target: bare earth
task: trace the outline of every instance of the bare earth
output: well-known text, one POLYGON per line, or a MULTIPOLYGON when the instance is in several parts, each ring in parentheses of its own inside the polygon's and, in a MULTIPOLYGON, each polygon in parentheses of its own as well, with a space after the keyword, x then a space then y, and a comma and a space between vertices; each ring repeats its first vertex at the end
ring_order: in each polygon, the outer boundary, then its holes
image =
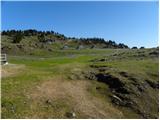
POLYGON ((25 67, 25 65, 21 65, 11 64, 5 64, 7 65, 2 65, 1 70, 1 77, 3 78, 12 76, 16 76, 17 74, 21 72, 21 69, 22 71, 25 67))
MULTIPOLYGON (((31 95, 31 99, 36 102, 37 101, 44 101, 44 99, 48 100, 47 102, 51 104, 53 102, 65 100, 65 104, 67 104, 71 107, 71 111, 73 111, 80 116, 82 116, 86 118, 118 118, 123 118, 123 114, 117 109, 112 106, 112 105, 101 99, 95 97, 88 92, 87 89, 91 83, 88 81, 82 80, 78 81, 74 80, 75 81, 68 80, 70 81, 64 81, 60 79, 56 80, 50 80, 43 82, 40 86, 36 86, 34 92, 29 95, 31 95)), ((34 118, 39 117, 35 115, 34 118)), ((62 113, 63 115, 66 113, 62 113)))

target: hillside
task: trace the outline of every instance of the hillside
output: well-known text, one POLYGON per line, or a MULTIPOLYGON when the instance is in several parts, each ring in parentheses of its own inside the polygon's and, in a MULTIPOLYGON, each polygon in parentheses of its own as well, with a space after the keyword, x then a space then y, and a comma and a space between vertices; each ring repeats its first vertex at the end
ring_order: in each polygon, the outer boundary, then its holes
POLYGON ((159 117, 159 48, 153 48, 129 49, 125 44, 118 44, 112 41, 105 41, 101 38, 92 38, 80 39, 67 37, 58 33, 51 32, 41 32, 33 31, 31 32, 25 31, 18 32, 12 31, 2 32, 2 52, 7 53, 8 61, 8 65, 2 65, 2 79, 1 86, 2 100, 1 104, 2 110, 2 118, 17 118, 32 119, 41 118, 45 119, 52 118, 74 118, 81 119, 79 118, 116 119, 128 119, 133 118, 138 119, 147 118, 154 119, 159 117))
POLYGON ((76 38, 66 37, 65 35, 52 31, 46 31, 28 30, 23 30, 25 31, 17 30, 10 30, 8 31, 2 31, 2 52, 8 53, 21 54, 34 54, 34 51, 41 50, 48 52, 51 52, 55 50, 64 50, 68 49, 72 50, 87 49, 97 49, 116 48, 128 48, 128 46, 121 43, 118 44, 113 41, 109 40, 108 41, 103 39, 104 38, 76 38))

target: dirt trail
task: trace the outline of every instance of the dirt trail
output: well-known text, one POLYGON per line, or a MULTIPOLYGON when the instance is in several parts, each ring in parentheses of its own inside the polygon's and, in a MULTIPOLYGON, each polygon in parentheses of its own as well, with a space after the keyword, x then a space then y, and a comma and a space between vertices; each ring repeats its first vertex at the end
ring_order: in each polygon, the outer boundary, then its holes
POLYGON ((8 65, 3 65, 1 68, 1 76, 2 78, 18 75, 16 74, 20 73, 20 71, 24 70, 25 66, 26 65, 22 65, 10 64, 6 64, 8 65))
POLYGON ((123 116, 123 115, 119 110, 115 108, 110 104, 103 100, 99 98, 97 98, 90 94, 87 90, 91 83, 89 82, 91 81, 79 80, 72 80, 66 81, 59 79, 57 80, 49 80, 42 83, 41 85, 37 86, 33 93, 30 94, 32 99, 37 101, 37 102, 45 98, 46 99, 55 100, 66 99, 66 101, 74 112, 79 115, 78 118, 84 117, 85 118, 122 118, 123 116))

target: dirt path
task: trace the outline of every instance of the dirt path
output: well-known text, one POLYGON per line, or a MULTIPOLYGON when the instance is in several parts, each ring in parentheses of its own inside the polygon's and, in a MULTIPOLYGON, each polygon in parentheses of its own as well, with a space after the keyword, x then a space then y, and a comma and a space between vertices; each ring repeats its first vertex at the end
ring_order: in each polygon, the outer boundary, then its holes
POLYGON ((24 71, 25 65, 21 65, 11 64, 6 64, 8 65, 3 65, 1 68, 1 76, 2 78, 18 75, 16 74, 20 73, 23 69, 24 71))
POLYGON ((90 81, 80 80, 72 80, 66 81, 59 79, 57 80, 49 80, 44 82, 40 85, 35 88, 34 92, 33 92, 30 94, 32 99, 37 101, 38 102, 42 100, 42 99, 46 99, 54 101, 59 100, 65 100, 66 103, 69 104, 71 110, 75 112, 77 116, 75 117, 80 118, 122 118, 123 116, 123 115, 120 111, 115 108, 110 104, 105 101, 95 97, 90 94, 87 90, 90 84, 91 84, 90 81))

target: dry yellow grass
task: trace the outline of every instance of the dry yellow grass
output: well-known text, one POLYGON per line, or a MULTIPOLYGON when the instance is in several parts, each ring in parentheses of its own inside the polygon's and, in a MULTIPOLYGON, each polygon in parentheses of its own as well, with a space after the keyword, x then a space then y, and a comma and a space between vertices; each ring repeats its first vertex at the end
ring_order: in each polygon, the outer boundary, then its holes
MULTIPOLYGON (((82 80, 70 80, 68 81, 60 79, 55 79, 57 80, 49 80, 44 82, 40 85, 36 86, 32 93, 29 94, 29 95, 34 102, 39 102, 44 100, 49 100, 54 103, 57 101, 60 101, 65 100, 66 104, 70 107, 69 109, 75 112, 77 116, 78 119, 79 117, 84 118, 123 118, 123 116, 122 112, 117 109, 107 102, 102 99, 95 97, 88 92, 87 90, 91 83, 90 81, 82 80)), ((65 112, 63 112, 62 118, 66 117, 65 116, 65 112)))
POLYGON ((4 64, 1 68, 1 77, 3 78, 17 75, 19 73, 23 70, 25 69, 25 65, 9 64, 5 65, 4 64))

